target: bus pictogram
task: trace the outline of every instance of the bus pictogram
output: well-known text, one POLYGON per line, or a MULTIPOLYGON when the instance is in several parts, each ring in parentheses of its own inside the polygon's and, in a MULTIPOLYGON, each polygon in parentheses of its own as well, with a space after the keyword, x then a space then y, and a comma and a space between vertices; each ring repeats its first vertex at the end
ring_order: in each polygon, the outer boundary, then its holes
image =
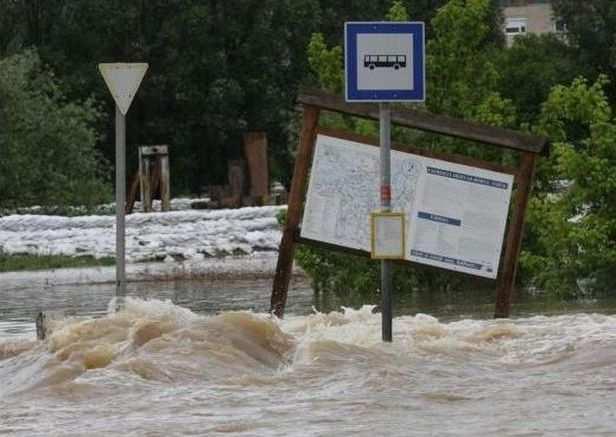
POLYGON ((406 67, 407 63, 406 55, 364 55, 364 67, 373 70, 376 68, 392 68, 396 70, 406 67))

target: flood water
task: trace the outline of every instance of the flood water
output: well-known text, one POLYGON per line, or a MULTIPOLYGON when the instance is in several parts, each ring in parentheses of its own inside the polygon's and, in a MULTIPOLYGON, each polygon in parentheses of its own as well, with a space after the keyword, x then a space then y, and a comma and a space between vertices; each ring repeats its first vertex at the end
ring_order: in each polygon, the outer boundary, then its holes
POLYGON ((115 435, 134 436, 204 435, 291 436, 616 436, 616 301, 600 299, 564 304, 551 302, 542 297, 520 296, 512 320, 491 320, 493 298, 489 293, 471 292, 444 295, 424 293, 397 297, 393 345, 380 342, 380 315, 367 298, 315 295, 305 281, 295 282, 284 321, 265 314, 269 306, 270 280, 129 283, 129 296, 121 312, 112 311, 113 284, 33 288, 26 283, 2 287, 0 275, 0 435, 47 436, 115 435), (35 341, 33 317, 40 309, 62 311, 64 315, 50 322, 52 333, 46 342, 35 341))

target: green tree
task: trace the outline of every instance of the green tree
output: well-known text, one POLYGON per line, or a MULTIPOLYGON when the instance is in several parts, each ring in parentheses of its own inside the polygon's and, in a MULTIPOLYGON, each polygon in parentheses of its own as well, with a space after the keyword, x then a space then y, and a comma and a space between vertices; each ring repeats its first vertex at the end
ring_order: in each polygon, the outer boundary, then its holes
POLYGON ((104 182, 102 169, 103 161, 95 149, 97 135, 93 127, 100 115, 91 99, 81 102, 72 102, 65 99, 58 81, 51 72, 43 67, 35 51, 27 51, 22 54, 10 56, 0 61, 0 167, 0 207, 11 207, 37 204, 44 205, 92 205, 108 199, 111 191, 109 185, 104 182))
MULTIPOLYGON (((616 3, 612 0, 587 0, 583 1, 571 0, 552 0, 552 6, 556 17, 566 25, 566 39, 576 53, 576 61, 580 67, 586 69, 584 76, 594 79, 600 74, 604 74, 611 78, 616 75, 616 3)), ((611 100, 616 99, 616 83, 610 83, 606 89, 611 100)))
POLYGON ((530 34, 524 37, 517 37, 512 47, 498 52, 494 58, 494 62, 497 67, 499 75, 499 81, 498 88, 503 96, 511 101, 517 110, 517 118, 520 123, 527 124, 536 119, 540 112, 542 103, 546 100, 552 87, 561 84, 570 83, 574 78, 583 73, 582 69, 575 59, 574 50, 559 37, 553 34, 539 35, 530 34))
POLYGON ((317 76, 318 82, 321 87, 331 92, 339 94, 343 92, 344 81, 343 50, 341 46, 335 46, 330 49, 327 47, 323 33, 315 33, 312 36, 308 45, 307 52, 310 66, 317 76))
POLYGON ((401 0, 394 0, 389 10, 386 15, 386 19, 389 21, 396 21, 400 22, 409 20, 409 15, 406 7, 401 0))
POLYGON ((569 86, 558 86, 553 89, 542 110, 537 130, 550 136, 554 141, 552 163, 552 190, 548 192, 539 192, 532 201, 529 214, 529 238, 534 241, 531 250, 526 249, 522 255, 522 270, 534 285, 554 293, 573 297, 584 291, 611 290, 616 284, 613 274, 616 263, 616 159, 616 122, 604 90, 608 84, 606 77, 601 77, 591 85, 584 79, 577 79, 569 86))
POLYGON ((427 54, 428 95, 427 106, 433 112, 502 125, 512 125, 512 114, 498 92, 499 74, 495 64, 496 45, 491 36, 491 24, 494 20, 492 5, 489 0, 452 0, 439 10, 432 22, 433 31, 426 50, 427 54), (499 115, 493 113, 489 115, 485 112, 489 108, 493 109, 502 108, 499 115))
MULTIPOLYGON (((498 38, 494 38, 494 23, 498 22, 500 15, 494 7, 494 2, 489 0, 451 0, 439 9, 431 23, 432 33, 426 48, 427 91, 426 108, 432 112, 504 127, 513 127, 517 124, 515 110, 511 101, 500 94, 500 77, 496 62, 496 56, 502 48, 498 38)), ((401 140, 440 151, 463 154, 482 159, 509 164, 513 158, 509 152, 480 144, 432 135, 412 135, 401 140)))

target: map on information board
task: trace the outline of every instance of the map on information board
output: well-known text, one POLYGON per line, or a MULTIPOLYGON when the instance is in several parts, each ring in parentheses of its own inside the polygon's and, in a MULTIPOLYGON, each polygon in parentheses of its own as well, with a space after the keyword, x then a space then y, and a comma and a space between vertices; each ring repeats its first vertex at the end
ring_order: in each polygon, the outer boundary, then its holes
MULTIPOLYGON (((392 150, 391 160, 392 210, 406 213, 406 260, 493 279, 497 276, 513 181, 511 175, 392 150)), ((379 209, 379 149, 373 146, 320 134, 317 138, 301 231, 301 237, 370 252, 370 213, 379 209)))

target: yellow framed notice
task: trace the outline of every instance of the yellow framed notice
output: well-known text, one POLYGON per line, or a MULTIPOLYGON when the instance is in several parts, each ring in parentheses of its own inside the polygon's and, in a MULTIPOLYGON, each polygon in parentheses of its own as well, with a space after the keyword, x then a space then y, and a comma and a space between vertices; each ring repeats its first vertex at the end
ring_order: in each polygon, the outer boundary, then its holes
POLYGON ((371 259, 404 259, 406 246, 405 225, 405 214, 396 212, 374 212, 370 214, 371 230, 371 259))

